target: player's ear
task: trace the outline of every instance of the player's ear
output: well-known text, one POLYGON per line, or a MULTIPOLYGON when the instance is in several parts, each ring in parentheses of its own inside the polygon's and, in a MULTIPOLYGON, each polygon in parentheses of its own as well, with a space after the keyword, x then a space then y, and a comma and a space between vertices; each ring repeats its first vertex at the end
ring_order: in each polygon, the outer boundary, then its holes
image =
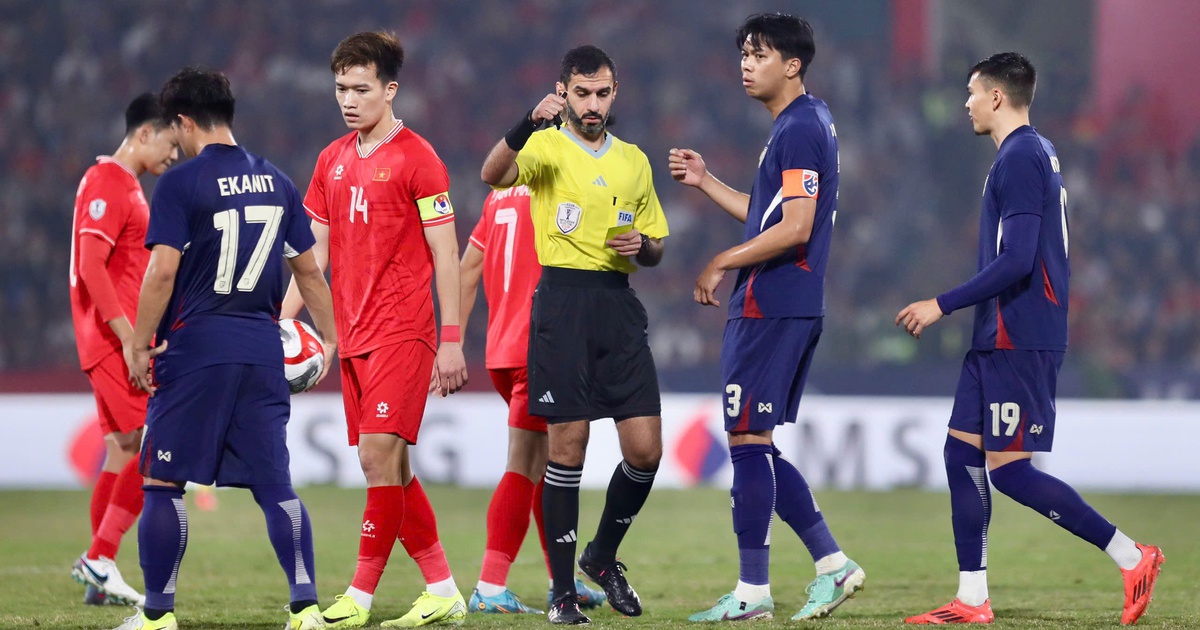
POLYGON ((799 76, 802 68, 802 61, 798 58, 793 58, 788 60, 785 72, 786 78, 791 79, 799 76))
POLYGON ((385 96, 385 100, 390 104, 393 100, 398 90, 398 82, 394 81, 390 81, 384 86, 385 96))

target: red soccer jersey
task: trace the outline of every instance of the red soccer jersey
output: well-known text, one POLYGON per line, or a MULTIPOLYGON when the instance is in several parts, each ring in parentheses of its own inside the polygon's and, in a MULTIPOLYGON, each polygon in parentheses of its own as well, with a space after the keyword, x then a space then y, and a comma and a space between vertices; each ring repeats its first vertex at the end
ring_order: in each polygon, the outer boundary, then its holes
POLYGON ((99 238, 113 247, 103 270, 110 276, 121 309, 133 326, 135 319, 140 288, 149 260, 149 253, 144 244, 149 219, 149 208, 141 186, 134 172, 110 157, 102 156, 85 174, 78 188, 74 208, 69 278, 72 313, 78 352, 82 369, 90 370, 110 353, 121 351, 121 343, 103 318, 80 277, 79 247, 82 238, 99 238))
POLYGON ((320 155, 303 205, 313 219, 329 226, 329 252, 335 315, 341 355, 348 358, 405 340, 421 340, 436 349, 436 333, 431 289, 433 274, 432 254, 422 229, 453 222, 454 216, 448 193, 449 181, 446 167, 426 140, 397 122, 396 128, 370 152, 361 151, 354 131, 330 144, 320 155))
POLYGON ((485 202, 482 215, 470 237, 470 242, 484 254, 482 275, 488 308, 488 326, 486 356, 486 367, 490 369, 525 367, 527 357, 531 302, 541 271, 535 247, 535 238, 530 211, 530 193, 526 185, 491 192, 485 202))

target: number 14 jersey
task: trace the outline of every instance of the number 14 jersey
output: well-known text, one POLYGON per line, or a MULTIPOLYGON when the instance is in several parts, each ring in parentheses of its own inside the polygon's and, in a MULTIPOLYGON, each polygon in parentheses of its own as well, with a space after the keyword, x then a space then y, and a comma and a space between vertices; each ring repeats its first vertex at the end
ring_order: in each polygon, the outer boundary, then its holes
POLYGON ((362 355, 380 347, 415 339, 437 348, 431 285, 433 276, 432 253, 424 237, 424 229, 455 221, 448 191, 449 181, 446 167, 426 140, 397 121, 393 130, 370 151, 363 151, 354 131, 328 145, 320 155, 303 205, 315 221, 329 226, 329 259, 336 324, 340 342, 339 354, 344 357, 362 355))

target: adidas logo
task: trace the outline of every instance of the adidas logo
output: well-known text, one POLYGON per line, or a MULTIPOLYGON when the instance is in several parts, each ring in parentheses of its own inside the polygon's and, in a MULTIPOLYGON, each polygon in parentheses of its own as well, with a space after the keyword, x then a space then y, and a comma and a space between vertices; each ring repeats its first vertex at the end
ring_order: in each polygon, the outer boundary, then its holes
POLYGON ((634 520, 635 516, 630 516, 632 517, 622 518, 616 519, 616 522, 626 525, 631 525, 634 520))
POLYGON ((559 538, 555 539, 555 542, 562 543, 572 543, 577 541, 576 531, 572 528, 566 535, 559 538))
POLYGON ((552 392, 547 391, 543 396, 538 399, 540 403, 553 404, 556 403, 551 393, 552 392))
POLYGON ((607 184, 603 177, 604 176, 599 176, 592 182, 594 186, 595 185, 603 187, 607 187, 607 184))

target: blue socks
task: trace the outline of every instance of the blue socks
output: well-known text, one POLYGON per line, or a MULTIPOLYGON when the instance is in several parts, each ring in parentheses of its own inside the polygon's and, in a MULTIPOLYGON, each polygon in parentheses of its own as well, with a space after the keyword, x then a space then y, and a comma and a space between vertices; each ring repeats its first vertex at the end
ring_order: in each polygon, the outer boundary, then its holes
POLYGON ((1011 462, 990 472, 993 485, 1000 491, 1022 504, 1049 518, 1061 527, 1103 550, 1113 538, 1116 528, 1082 499, 1076 491, 1063 481, 1036 469, 1028 459, 1011 462))
POLYGON ((306 509, 289 484, 251 486, 250 490, 264 514, 269 538, 282 568, 287 576, 291 603, 310 605, 318 602, 315 582, 312 526, 306 509))
POLYGON ((775 490, 776 484, 771 445, 747 444, 731 447, 731 456, 734 476, 731 490, 733 525, 738 541, 740 564, 740 581, 752 585, 769 585, 769 560, 770 528, 775 506, 775 490))
POLYGON ((188 524, 182 489, 174 486, 145 485, 143 489, 145 498, 144 506, 138 529, 139 556, 144 578, 147 615, 156 614, 160 617, 167 612, 173 611, 175 603, 176 579, 181 561, 187 546, 188 524))
POLYGON ((783 457, 781 452, 772 445, 771 449, 776 480, 776 511, 782 520, 788 524, 802 540, 815 562, 841 550, 825 522, 809 486, 798 469, 783 457))
POLYGON ((987 535, 991 512, 991 496, 986 469, 985 453, 974 446, 952 436, 947 436, 944 451, 944 458, 950 493, 954 537, 960 571, 972 572, 987 569, 987 535))

